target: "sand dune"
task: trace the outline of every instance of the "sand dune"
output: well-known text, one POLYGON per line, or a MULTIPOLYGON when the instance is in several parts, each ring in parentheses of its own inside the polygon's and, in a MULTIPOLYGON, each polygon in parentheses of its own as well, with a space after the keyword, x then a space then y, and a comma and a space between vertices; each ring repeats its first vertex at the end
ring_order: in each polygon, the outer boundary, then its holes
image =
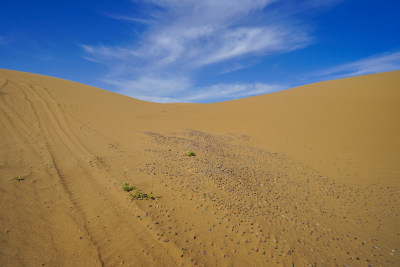
POLYGON ((400 71, 363 76, 308 85, 281 92, 232 101, 210 104, 161 104, 145 102, 77 83, 39 75, 0 69, 0 266, 113 266, 117 265, 138 266, 321 266, 345 265, 356 266, 399 266, 400 216, 400 71), (122 189, 124 181, 147 193, 152 192, 155 199, 145 200, 130 199, 130 194, 122 189), (187 150, 197 153, 194 157, 184 156, 187 150))

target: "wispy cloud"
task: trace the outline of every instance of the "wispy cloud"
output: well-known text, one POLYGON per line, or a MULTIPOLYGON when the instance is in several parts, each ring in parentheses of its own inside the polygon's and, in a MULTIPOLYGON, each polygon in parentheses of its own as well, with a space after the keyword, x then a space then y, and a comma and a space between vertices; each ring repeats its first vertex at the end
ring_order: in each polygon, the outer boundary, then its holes
POLYGON ((136 79, 104 79, 103 82, 113 85, 117 87, 119 93, 131 96, 136 98, 154 96, 166 97, 172 93, 178 93, 186 90, 192 88, 192 83, 185 77, 174 77, 158 75, 145 75, 139 77, 136 79))
POLYGON ((136 71, 146 69, 146 70, 163 69, 171 67, 196 68, 246 56, 275 52, 290 51, 305 46, 310 42, 310 38, 305 31, 297 27, 274 23, 262 23, 260 14, 267 6, 276 1, 270 0, 238 0, 233 4, 227 0, 212 1, 208 0, 201 1, 185 0, 178 1, 172 0, 148 0, 147 2, 160 6, 165 10, 156 21, 151 22, 145 19, 122 16, 113 16, 116 18, 137 21, 144 21, 149 24, 149 29, 143 35, 141 41, 130 46, 100 46, 100 47, 85 45, 85 50, 98 60, 106 62, 114 60, 123 60, 122 64, 127 64, 136 71))
POLYGON ((141 77, 137 80, 123 80, 119 81, 111 80, 105 80, 104 82, 115 85, 119 88, 119 93, 136 98, 148 101, 163 103, 170 103, 183 102, 188 103, 197 102, 208 103, 218 101, 235 99, 270 93, 286 89, 289 87, 281 84, 249 83, 217 84, 212 86, 196 87, 189 80, 176 78, 172 79, 164 79, 161 77, 149 76, 151 77, 141 77), (135 87, 135 91, 131 89, 135 87))
POLYGON ((342 65, 325 70, 316 74, 319 76, 328 76, 332 79, 336 79, 348 77, 355 76, 370 74, 389 71, 400 70, 400 51, 397 52, 387 53, 373 56, 368 58, 353 62, 342 65))
POLYGON ((146 24, 150 24, 152 21, 152 20, 135 17, 120 15, 105 13, 106 16, 113 19, 125 21, 136 23, 146 24))
MULTIPOLYGON (((241 59, 284 53, 302 48, 312 43, 313 39, 307 29, 289 19, 287 15, 281 17, 276 5, 279 0, 237 0, 233 2, 229 0, 145 0, 140 3, 156 6, 154 13, 142 18, 117 15, 107 16, 117 19, 147 24, 147 28, 141 35, 139 41, 133 40, 129 45, 117 46, 97 46, 86 44, 81 46, 86 53, 85 58, 109 66, 110 72, 106 80, 115 87, 118 92, 143 99, 160 99, 164 102, 170 102, 179 99, 186 101, 202 101, 206 99, 226 97, 230 99, 242 96, 250 96, 257 92, 263 93, 271 89, 259 84, 220 84, 207 87, 196 86, 196 79, 197 71, 209 67, 221 66, 215 73, 217 75, 240 69, 253 64, 244 64, 241 59), (191 96, 182 97, 181 91, 193 92, 191 96), (173 97, 179 93, 179 98, 173 97), (228 62, 231 66, 227 67, 228 62)), ((310 2, 313 6, 324 5, 325 1, 307 0, 302 3, 310 2)))
POLYGON ((194 94, 183 98, 184 102, 210 102, 210 100, 215 100, 220 101, 223 99, 228 99, 228 100, 241 98, 264 94, 271 93, 289 88, 287 86, 279 84, 251 83, 237 83, 235 84, 218 84, 206 87, 198 88, 194 94))

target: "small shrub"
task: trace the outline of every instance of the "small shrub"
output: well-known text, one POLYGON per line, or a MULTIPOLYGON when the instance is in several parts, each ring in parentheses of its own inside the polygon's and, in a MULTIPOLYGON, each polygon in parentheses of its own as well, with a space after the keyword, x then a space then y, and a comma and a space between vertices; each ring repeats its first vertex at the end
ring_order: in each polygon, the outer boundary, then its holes
POLYGON ((16 176, 14 177, 9 179, 9 181, 21 181, 26 180, 20 176, 16 176))
POLYGON ((152 192, 151 190, 149 194, 142 192, 144 191, 136 190, 137 191, 133 194, 130 194, 130 196, 132 200, 135 199, 145 200, 150 199, 154 199, 153 195, 152 197, 152 192))
POLYGON ((133 190, 134 189, 136 188, 134 186, 130 186, 128 185, 130 184, 125 182, 123 188, 123 190, 129 192, 133 190))
POLYGON ((191 156, 195 156, 195 153, 192 151, 187 151, 185 155, 191 157, 191 156))

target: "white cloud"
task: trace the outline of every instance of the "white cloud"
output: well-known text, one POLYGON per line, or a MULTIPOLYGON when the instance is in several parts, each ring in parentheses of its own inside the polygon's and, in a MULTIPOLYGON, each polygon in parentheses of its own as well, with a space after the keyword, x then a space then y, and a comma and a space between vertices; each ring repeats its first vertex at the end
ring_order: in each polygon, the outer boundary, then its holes
POLYGON ((229 100, 247 97, 264 94, 275 92, 280 90, 287 89, 287 86, 276 84, 254 83, 240 83, 238 84, 218 84, 206 87, 198 88, 195 94, 188 96, 184 98, 185 102, 207 102, 215 100, 221 101, 223 99, 229 100))
POLYGON ((150 24, 152 22, 151 20, 143 19, 135 17, 119 15, 110 14, 106 13, 105 15, 108 17, 118 20, 126 21, 136 23, 146 24, 150 24))
POLYGON ((118 93, 130 96, 137 98, 143 99, 143 96, 148 97, 151 95, 151 97, 165 97, 173 93, 178 93, 189 89, 192 85, 188 79, 180 77, 167 77, 159 75, 145 75, 139 77, 136 79, 121 79, 117 80, 107 79, 103 80, 103 82, 116 86, 118 93))
POLYGON ((105 80, 103 81, 119 88, 116 92, 139 99, 154 102, 166 103, 179 102, 211 102, 234 99, 252 96, 274 92, 288 88, 287 86, 279 84, 249 83, 218 84, 209 86, 197 87, 187 79, 170 78, 152 75, 150 76, 143 76, 133 80, 105 80))
POLYGON ((236 58, 247 55, 266 52, 290 51, 302 46, 308 38, 299 34, 295 34, 287 29, 281 29, 273 27, 244 27, 242 28, 238 28, 231 30, 227 30, 220 34, 220 39, 217 45, 205 53, 203 57, 197 59, 197 65, 202 66, 236 58))
POLYGON ((260 13, 276 0, 237 0, 233 3, 227 0, 205 0, 201 1, 189 0, 148 0, 144 2, 153 4, 163 8, 164 12, 158 15, 158 20, 150 20, 113 15, 115 18, 138 21, 145 21, 149 26, 148 30, 141 36, 141 41, 133 43, 129 46, 83 46, 86 52, 90 54, 93 60, 101 61, 107 64, 111 61, 120 61, 120 64, 128 64, 131 71, 164 70, 172 66, 176 68, 196 68, 225 61, 239 58, 243 56, 273 52, 290 51, 306 45, 311 41, 305 31, 293 25, 289 26, 277 23, 272 24, 263 22, 260 13))
MULTIPOLYGON (((231 99, 266 93, 285 87, 258 83, 241 83, 237 84, 223 83, 206 87, 196 86, 195 82, 198 71, 208 67, 216 67, 216 75, 234 71, 254 64, 248 64, 249 57, 256 57, 292 51, 309 45, 312 41, 307 28, 303 28, 300 24, 290 19, 291 14, 281 14, 274 4, 280 0, 198 0, 144 0, 139 3, 157 6, 157 8, 145 8, 151 11, 146 18, 121 15, 106 15, 113 18, 142 24, 147 27, 140 37, 129 44, 110 46, 105 45, 97 46, 86 44, 82 46, 86 59, 107 65, 111 73, 104 79, 115 88, 117 92, 145 100, 160 102, 211 102, 215 99, 231 99), (245 57, 248 63, 242 62, 245 57)), ((310 0, 303 0, 303 4, 311 1, 310 8, 326 5, 324 1, 310 0)))
POLYGON ((323 76, 331 76, 331 79, 336 79, 355 76, 370 74, 389 71, 400 70, 400 51, 396 52, 377 55, 364 59, 339 66, 328 69, 321 72, 316 75, 323 76))

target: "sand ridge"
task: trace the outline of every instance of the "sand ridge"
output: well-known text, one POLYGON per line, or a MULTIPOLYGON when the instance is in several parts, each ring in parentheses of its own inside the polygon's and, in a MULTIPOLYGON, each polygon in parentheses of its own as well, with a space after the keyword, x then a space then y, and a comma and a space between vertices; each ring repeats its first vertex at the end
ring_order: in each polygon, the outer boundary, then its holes
POLYGON ((274 266, 336 265, 365 266, 398 266, 400 189, 398 179, 399 137, 400 71, 320 83, 268 95, 213 104, 159 104, 140 101, 81 84, 33 74, 0 70, 0 202, 0 263, 4 266, 28 265, 41 266, 113 266, 121 264, 131 266, 274 266), (154 201, 131 200, 122 187, 125 181, 146 192, 153 191, 154 201), (197 156, 185 157, 186 150, 193 150, 197 156), (22 176, 23 181, 8 181, 14 176, 22 176))

